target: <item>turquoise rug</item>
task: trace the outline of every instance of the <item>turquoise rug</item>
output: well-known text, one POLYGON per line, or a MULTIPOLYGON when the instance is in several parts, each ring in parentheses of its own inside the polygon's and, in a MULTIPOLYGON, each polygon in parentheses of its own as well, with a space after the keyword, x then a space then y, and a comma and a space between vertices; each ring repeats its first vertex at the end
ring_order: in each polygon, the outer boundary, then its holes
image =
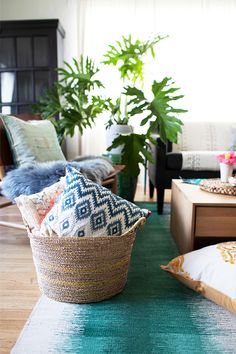
POLYGON ((143 203, 142 206, 151 209, 153 213, 144 228, 138 233, 133 250, 127 285, 123 292, 110 300, 94 304, 81 305, 60 303, 49 299, 43 296, 36 305, 17 342, 12 352, 17 354, 52 353, 95 354, 99 353, 130 354, 175 354, 236 353, 236 317, 186 287, 160 269, 160 264, 165 264, 178 253, 169 231, 169 212, 158 217, 155 205, 150 203, 143 203))

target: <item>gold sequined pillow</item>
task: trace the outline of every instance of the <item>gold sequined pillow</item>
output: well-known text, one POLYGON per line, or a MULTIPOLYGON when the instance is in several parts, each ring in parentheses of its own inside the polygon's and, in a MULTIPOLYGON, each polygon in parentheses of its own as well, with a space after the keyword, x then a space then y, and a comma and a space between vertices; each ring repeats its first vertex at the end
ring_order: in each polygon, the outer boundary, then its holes
POLYGON ((161 266, 162 269, 170 273, 187 286, 201 294, 219 305, 236 314, 236 242, 226 242, 210 246, 176 257, 165 266, 161 266))
POLYGON ((64 188, 65 179, 63 176, 60 181, 42 190, 41 192, 27 196, 28 195, 21 195, 15 199, 17 205, 21 213, 23 219, 28 228, 32 231, 39 230, 42 222, 45 217, 54 205, 57 198, 62 192, 64 188))

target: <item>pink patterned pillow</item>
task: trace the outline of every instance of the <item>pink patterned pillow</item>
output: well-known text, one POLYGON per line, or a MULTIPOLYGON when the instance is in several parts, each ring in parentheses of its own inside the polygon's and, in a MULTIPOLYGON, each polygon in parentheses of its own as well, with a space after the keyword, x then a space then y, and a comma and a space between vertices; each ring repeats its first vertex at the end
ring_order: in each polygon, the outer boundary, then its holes
POLYGON ((54 205, 57 198, 62 192, 64 188, 65 179, 63 176, 60 181, 56 183, 51 186, 44 189, 41 192, 27 196, 28 195, 21 195, 15 199, 17 205, 21 213, 23 219, 27 227, 31 230, 39 230, 42 221, 54 205))

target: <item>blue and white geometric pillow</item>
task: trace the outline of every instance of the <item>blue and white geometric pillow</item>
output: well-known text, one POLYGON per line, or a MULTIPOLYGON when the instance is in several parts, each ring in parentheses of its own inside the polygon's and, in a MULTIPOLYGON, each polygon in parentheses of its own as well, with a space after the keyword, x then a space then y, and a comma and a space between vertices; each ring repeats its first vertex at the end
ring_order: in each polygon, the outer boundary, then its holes
POLYGON ((80 237, 87 236, 115 236, 120 235, 129 230, 136 222, 139 218, 148 216, 150 212, 145 209, 141 209, 135 205, 110 192, 109 190, 89 180, 72 167, 68 165, 67 170, 64 190, 53 207, 42 222, 41 227, 41 233, 46 236, 51 236, 54 232, 59 236, 76 236, 80 237))

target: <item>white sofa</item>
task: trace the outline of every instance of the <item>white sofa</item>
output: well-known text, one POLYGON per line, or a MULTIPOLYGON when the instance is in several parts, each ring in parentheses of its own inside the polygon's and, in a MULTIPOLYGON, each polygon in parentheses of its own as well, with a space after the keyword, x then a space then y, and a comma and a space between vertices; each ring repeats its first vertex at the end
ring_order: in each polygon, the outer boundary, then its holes
POLYGON ((186 178, 214 178, 219 177, 219 164, 215 156, 221 152, 236 150, 236 123, 221 120, 223 122, 217 122, 185 121, 182 130, 184 131, 179 135, 177 144, 168 143, 164 144, 157 135, 158 144, 151 147, 154 159, 154 163, 148 165, 150 196, 152 196, 155 188, 157 188, 157 210, 160 215, 163 210, 164 193, 165 189, 171 188, 171 180, 179 177, 186 178))
POLYGON ((182 130, 182 134, 179 135, 177 144, 173 144, 172 151, 173 152, 182 154, 182 170, 193 170, 198 171, 202 170, 207 171, 215 171, 219 170, 219 164, 216 158, 216 155, 222 152, 236 150, 236 125, 232 122, 197 122, 185 121, 182 130))

